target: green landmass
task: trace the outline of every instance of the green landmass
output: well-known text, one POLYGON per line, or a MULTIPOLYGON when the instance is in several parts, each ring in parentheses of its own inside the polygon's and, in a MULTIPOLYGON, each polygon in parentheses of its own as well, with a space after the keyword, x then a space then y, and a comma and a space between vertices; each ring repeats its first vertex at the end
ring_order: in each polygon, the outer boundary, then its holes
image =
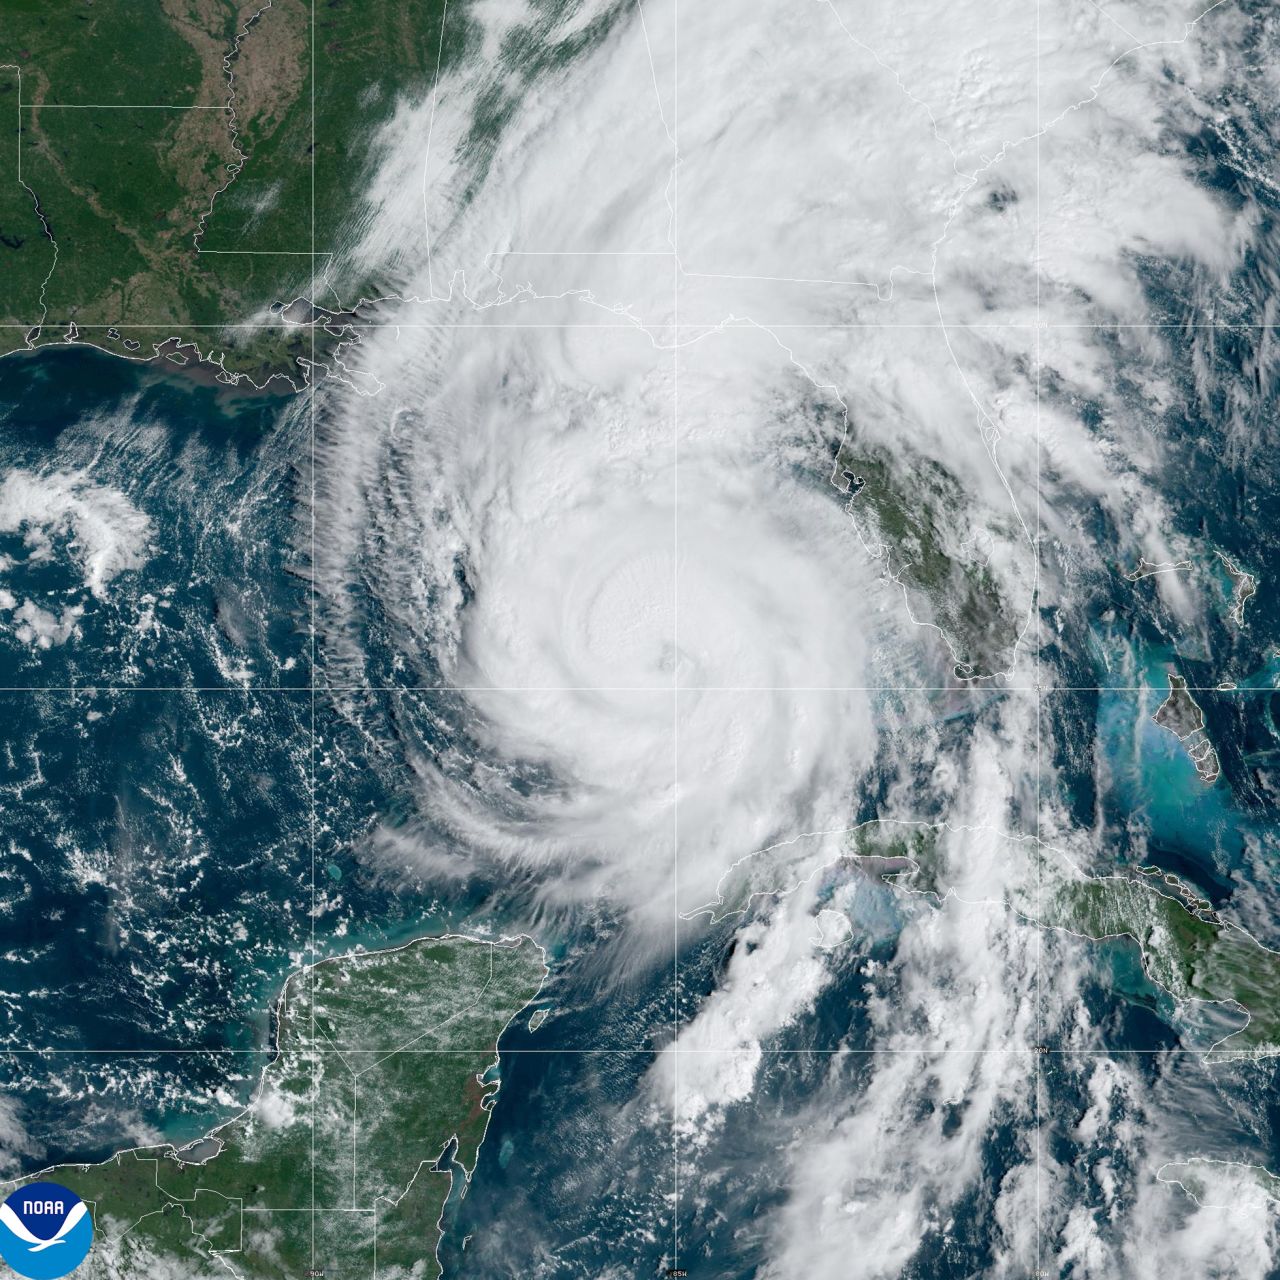
MULTIPOLYGON (((1248 1023, 1213 1046, 1209 1057, 1280 1055, 1280 953, 1269 949, 1237 925, 1222 919, 1205 899, 1174 876, 1151 866, 1124 874, 1091 877, 1033 838, 995 837, 1008 845, 1008 878, 997 891, 1021 917, 1045 927, 1065 930, 1095 942, 1125 937, 1138 947, 1146 975, 1177 1000, 1236 1004, 1248 1015, 1248 1023)), ((985 885, 967 883, 964 867, 951 863, 947 824, 874 819, 834 837, 829 857, 814 869, 815 837, 779 844, 741 861, 720 882, 718 900, 704 909, 716 920, 749 908, 755 898, 784 895, 815 875, 833 881, 855 875, 879 880, 902 891, 942 900, 952 892, 957 881, 965 883, 964 897, 989 895, 985 885)))
POLYGON ((1178 1186, 1196 1202, 1206 1206, 1227 1207, 1237 1202, 1240 1192, 1253 1186, 1270 1199, 1280 1201, 1280 1179, 1263 1166, 1194 1157, 1189 1160, 1166 1163, 1157 1170, 1157 1180, 1178 1186))
POLYGON ((1248 933, 1202 906, 1188 906, 1145 879, 1114 876, 1050 883, 1042 893, 1042 922, 1095 940, 1126 935, 1138 945, 1148 977, 1178 999, 1236 1003, 1249 1015, 1248 1024, 1213 1047, 1214 1057, 1237 1051, 1250 1054, 1280 1054, 1280 954, 1264 947, 1248 933))
MULTIPOLYGON (((1246 1025, 1211 1047, 1210 1058, 1280 1054, 1280 953, 1269 949, 1237 925, 1222 919, 1206 901, 1172 875, 1150 866, 1129 874, 1087 876, 1051 849, 1029 838, 1007 841, 1022 875, 1009 894, 1009 904, 1023 917, 1047 927, 1065 930, 1093 941, 1127 937, 1138 947, 1147 977, 1178 1000, 1237 1004, 1249 1017, 1246 1025)), ((895 878, 910 890, 942 896, 947 891, 946 849, 941 837, 946 828, 933 828, 937 838, 927 841, 917 834, 906 856, 914 869, 895 878)), ((900 839, 901 825, 889 824, 888 837, 900 839)))
MULTIPOLYGON (((1213 1045, 1209 1057, 1280 1055, 1280 953, 1263 946, 1250 933, 1216 914, 1208 902, 1174 876, 1152 867, 1117 875, 1087 876, 1051 849, 1030 838, 1010 842, 1031 853, 1020 860, 1026 874, 1010 895, 1010 905, 1022 916, 1044 926, 1065 930, 1095 942, 1126 937, 1139 949, 1143 967, 1150 980, 1179 1000, 1237 1004, 1249 1018, 1246 1025, 1213 1045)), ((935 891, 941 874, 936 853, 921 864, 935 891)))
POLYGON ((432 90, 438 58, 447 66, 469 39, 465 10, 455 7, 441 39, 445 0, 249 0, 0 0, 0 335, 0 354, 74 339, 131 358, 156 358, 156 348, 174 338, 185 348, 177 363, 197 358, 224 369, 224 380, 305 382, 311 360, 330 364, 350 339, 349 314, 380 287, 356 266, 350 251, 363 223, 364 190, 378 160, 377 135, 404 95, 421 101, 432 90))
POLYGON ((934 624, 942 631, 953 651, 957 676, 968 679, 989 676, 1000 669, 1002 658, 1016 640, 1016 629, 1003 608, 997 583, 985 564, 955 553, 956 533, 946 527, 947 514, 966 510, 965 495, 957 478, 936 461, 919 458, 895 465, 887 450, 862 446, 846 438, 836 458, 832 482, 850 495, 849 507, 866 545, 879 547, 892 577, 928 600, 934 624))
POLYGON ((289 977, 276 1007, 277 1053, 245 1110, 194 1144, 132 1149, 99 1164, 57 1166, 19 1181, 49 1178, 71 1188, 92 1206, 95 1231, 94 1249, 77 1273, 87 1280, 150 1280, 161 1276, 263 1278, 317 1276, 388 1280, 436 1277, 440 1217, 451 1186, 449 1163, 471 1176, 498 1087, 492 1076, 498 1035, 535 996, 546 974, 540 950, 529 940, 498 944, 448 936, 321 962, 289 977))
POLYGON ((1245 612, 1247 604, 1257 593, 1257 578, 1236 564, 1232 559, 1219 550, 1216 555, 1223 566, 1231 589, 1229 615, 1238 627, 1246 626, 1245 612))
POLYGON ((831 881, 852 873, 871 879, 900 884, 922 891, 934 888, 940 827, 931 823, 872 820, 846 831, 816 834, 785 841, 744 858, 728 870, 717 886, 717 899, 701 908, 715 922, 748 909, 755 898, 773 896, 790 891, 801 869, 814 863, 816 841, 829 842, 832 854, 818 869, 831 881))
POLYGON ((854 856, 865 865, 871 864, 888 882, 906 885, 917 892, 940 893, 943 870, 938 826, 927 823, 894 823, 873 821, 857 829, 854 834, 854 856))
POLYGON ((1174 673, 1169 673, 1169 695, 1153 715, 1153 721, 1179 739, 1195 766, 1198 774, 1205 783, 1212 784, 1220 776, 1220 765, 1217 753, 1205 729, 1205 719, 1201 708, 1191 695, 1185 678, 1174 673))

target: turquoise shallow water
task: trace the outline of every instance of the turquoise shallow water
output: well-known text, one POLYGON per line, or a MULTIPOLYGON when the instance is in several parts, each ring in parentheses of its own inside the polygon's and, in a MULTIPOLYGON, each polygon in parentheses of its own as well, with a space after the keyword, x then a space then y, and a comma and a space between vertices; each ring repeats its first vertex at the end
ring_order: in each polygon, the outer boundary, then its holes
MULTIPOLYGON (((79 350, 0 364, 0 463, 90 507, 114 493, 147 527, 138 562, 89 585, 89 540, 108 536, 59 515, 33 543, 25 526, 0 533, 4 589, 55 617, 76 610, 73 634, 44 648, 0 626, 0 790, 6 846, 0 988, 6 994, 4 1081, 31 1138, 20 1160, 90 1157, 157 1131, 185 1141, 247 1096, 270 1034, 268 1003, 291 967, 317 953, 380 945, 437 929, 535 930, 554 960, 540 1030, 519 1019, 504 1038, 501 1097, 471 1190, 451 1202, 444 1256, 458 1275, 506 1276, 512 1250, 547 1261, 542 1274, 598 1276, 610 1265, 649 1275, 662 1266, 672 1225, 670 1125, 647 1114, 646 1081, 677 1017, 689 1019, 724 975, 736 924, 684 931, 678 1004, 667 962, 618 964, 622 926, 606 912, 550 905, 533 875, 502 874, 430 826, 417 792, 423 760, 463 781, 493 767, 464 699, 328 691, 323 678, 327 635, 315 637, 321 673, 313 700, 305 466, 309 441, 295 401, 241 399, 79 350), (397 841, 446 848, 456 875, 434 877, 392 854, 397 841)), ((1187 415, 1170 422, 1166 446, 1195 484, 1169 485, 1174 520, 1261 573, 1244 631, 1215 615, 1193 635, 1170 615, 1151 585, 1085 574, 1062 610, 1057 685, 1102 690, 1043 698, 1055 796, 1082 830, 1095 831, 1098 866, 1157 863, 1266 936, 1274 921, 1276 711, 1280 606, 1263 573, 1280 528, 1272 480, 1247 454, 1208 456, 1198 442, 1206 426, 1187 415), (1224 773, 1206 788, 1180 744, 1151 720, 1174 669, 1194 682, 1224 773), (1256 485, 1253 507, 1230 498, 1246 472, 1256 485)), ((904 922, 923 907, 876 886, 857 896, 853 940, 820 999, 765 1043, 757 1091, 688 1162, 708 1182, 680 1205, 680 1232, 702 1275, 752 1276, 769 1253, 756 1224, 783 1201, 776 1156, 803 1117, 850 1107, 868 1086, 878 1034, 869 1010, 901 997, 892 969, 904 922)), ((989 1223, 1001 1181, 1027 1159, 1028 1115, 1011 1102, 997 1111, 979 1146, 980 1178, 902 1272, 909 1277, 968 1277, 995 1266, 989 1223)), ((1266 1080, 1208 1079, 1193 1059, 1138 1068, 1151 1097, 1175 1100, 1224 1153, 1277 1163, 1266 1080)), ((922 741, 942 755, 1001 713, 1002 693, 939 696, 919 733, 883 713, 884 768, 863 780, 865 815, 907 782, 927 816, 943 806, 922 741)), ((1178 1046, 1177 1010, 1145 979, 1132 948, 1110 943, 1095 950, 1083 1000, 1116 1052, 1178 1046)), ((1078 1115, 1088 1103, 1089 1062, 1062 1059, 1043 1072, 1050 1114, 1078 1115)), ((1063 1127, 1050 1137, 1071 1196, 1090 1204, 1090 1158, 1063 1127)), ((389 660, 397 642, 356 582, 365 645, 389 660)), ((553 785, 501 762, 515 789, 553 785)), ((1224 384, 1236 377, 1226 350, 1214 376, 1224 384)))

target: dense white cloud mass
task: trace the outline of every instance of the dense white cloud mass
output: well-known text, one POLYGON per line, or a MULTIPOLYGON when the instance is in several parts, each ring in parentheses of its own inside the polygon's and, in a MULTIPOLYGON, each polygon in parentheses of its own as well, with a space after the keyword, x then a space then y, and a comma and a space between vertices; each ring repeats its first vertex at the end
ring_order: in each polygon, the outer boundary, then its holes
MULTIPOLYGON (((330 547, 349 555, 369 537, 368 527, 343 522, 353 510, 387 543, 364 567, 389 615, 411 679, 466 690, 474 737, 494 757, 548 771, 559 785, 520 801, 520 828, 493 829, 487 842, 505 855, 587 861, 604 854, 609 895, 669 923, 675 840, 690 853, 679 865, 681 903, 705 901, 726 862, 819 814, 835 823, 847 812, 849 781, 873 756, 867 681, 874 651, 895 624, 897 604, 863 556, 795 414, 782 414, 767 390, 791 385, 785 356, 759 334, 709 339, 698 352, 707 362, 674 429, 672 356, 631 330, 532 330, 483 327, 370 352, 370 364, 389 389, 341 424, 331 459, 336 514, 322 521, 330 547)), ((427 795, 437 813, 485 843, 483 814, 462 813, 442 782, 427 795)), ((895 660, 909 671, 909 652, 900 648, 895 660)))
MULTIPOLYGON (((1027 726, 1015 710, 1002 719, 1003 738, 978 733, 963 769, 963 796, 943 856, 953 895, 940 907, 924 897, 907 906, 892 960, 865 962, 873 1053, 854 1056, 856 1088, 821 1090, 787 1144, 789 1200, 773 1224, 770 1274, 848 1275, 849 1257, 857 1256, 860 1277, 899 1276, 927 1235, 937 1231, 983 1178, 983 1150, 995 1125, 1018 1125, 1026 1134, 1001 1185, 986 1188, 994 1213, 992 1239, 1010 1275, 1035 1267, 1036 1163, 1033 1132, 1037 1072, 1030 1049, 1043 1029, 1058 1026, 1070 1013, 1072 983, 1036 995, 1041 942, 1037 931, 999 901, 1005 885, 1027 876, 1015 845, 1003 836, 1027 763, 1021 753, 1027 726)), ((695 1148, 703 1146, 726 1108, 747 1097, 766 1042, 829 982, 839 949, 827 956, 814 934, 813 905, 820 900, 839 907, 851 925, 850 948, 860 950, 874 935, 876 888, 862 876, 841 874, 830 842, 810 841, 810 852, 773 871, 781 877, 808 876, 790 890, 784 877, 778 911, 746 928, 726 976, 681 1038, 698 1056, 680 1058, 677 1120, 695 1148), (722 1054, 703 1054, 713 1044, 722 1054)), ((656 1082, 667 1087, 672 1068, 669 1054, 655 1069, 656 1082)))
POLYGON ((43 476, 18 469, 9 473, 0 486, 0 532, 22 534, 31 559, 44 560, 54 556, 54 539, 65 541, 83 572, 85 586, 97 597, 103 596, 108 582, 123 570, 138 568, 144 561, 151 523, 123 494, 108 486, 96 484, 86 474, 54 472, 43 476))
MULTIPOLYGON (((37 566, 66 553, 83 576, 83 587, 97 599, 105 599, 109 582, 122 572, 145 564, 151 521, 118 489, 93 482, 87 473, 54 471, 42 475, 14 468, 0 481, 0 534, 18 534, 23 541, 25 566, 37 566)), ((74 601, 49 610, 32 599, 21 599, 3 584, 16 559, 0 553, 0 611, 19 640, 41 650, 65 643, 74 635, 85 606, 74 601)))
MULTIPOLYGON (((1016 665, 1037 579, 1031 525, 1070 535, 1072 495, 1101 498, 1133 555, 1165 560, 1174 550, 1146 475, 1159 468, 1141 426, 1167 399, 1160 334, 1125 335, 1124 363, 1141 381, 1123 396, 1114 385, 1118 352, 1087 325, 1123 323, 1147 313, 1137 263, 1154 254, 1195 261, 1208 287, 1236 261, 1249 236, 1248 219, 1213 201, 1162 143, 1162 130, 1188 124, 1196 100, 1170 87, 1163 66, 1192 81, 1213 77, 1197 57, 1198 11, 1172 6, 1129 24, 1084 2, 1043 14, 1012 4, 974 18, 964 7, 924 7, 914 15, 823 1, 676 12, 673 5, 623 7, 606 36, 530 87, 497 140, 472 136, 469 113, 494 76, 514 76, 508 61, 477 62, 444 79, 432 101, 404 107, 383 139, 383 179, 374 185, 358 255, 387 269, 405 298, 391 317, 406 324, 481 324, 482 331, 434 333, 427 343, 396 329, 366 343, 364 369, 400 399, 413 363, 458 362, 441 394, 466 396, 490 325, 634 325, 653 345, 654 367, 630 444, 657 466, 657 449, 697 429, 695 404, 716 393, 738 450, 749 447, 734 403, 824 401, 829 431, 848 434, 857 461, 888 451, 903 484, 930 468, 965 499, 931 511, 935 542, 961 573, 989 575, 1004 608, 980 675, 1016 665), (1106 430, 1090 432, 1070 406, 1097 401, 1106 430)), ((920 586, 919 549, 893 548, 857 517, 852 525, 874 565, 905 582, 904 615, 939 625, 958 658, 972 647, 920 586)), ((569 342, 553 327, 524 351, 549 384, 569 342)), ((587 377, 605 372, 593 351, 587 377)), ((354 405, 355 418, 386 415, 354 405)))
MULTIPOLYGON (((703 6, 646 3, 580 11, 547 33, 541 71, 520 87, 509 56, 527 16, 500 5, 473 9, 487 52, 443 77, 431 101, 404 104, 378 144, 382 165, 349 253, 386 273, 396 296, 357 352, 359 380, 324 411, 316 547, 326 649, 340 678, 441 686, 476 758, 464 788, 447 766, 422 766, 420 804, 446 844, 534 875, 557 900, 604 902, 664 946, 673 916, 714 900, 724 872, 756 849, 854 825, 874 776, 886 783, 878 816, 946 818, 963 837, 948 845, 949 900, 904 906, 892 959, 866 962, 869 1054, 854 1097, 824 1091, 782 1155, 787 1196, 768 1218, 769 1275, 896 1276, 976 1186, 989 1206, 996 1275, 1026 1275, 1055 1247, 1067 1275, 1156 1274, 1153 1258, 1210 1257, 1230 1236, 1205 1207, 1190 1218, 1153 1176, 1158 1130, 1138 1160, 1091 1167, 1101 1205, 1074 1203, 1040 1137, 1033 1046, 1056 1028, 1090 1051, 1097 1037, 1081 1010, 1079 948, 1059 945, 1051 993, 1038 990, 1044 939, 1003 904, 1027 866, 1011 864, 1007 839, 1045 825, 1066 844, 1082 838, 1038 780, 1042 750, 1036 700, 1011 697, 978 717, 960 747, 936 731, 946 713, 927 691, 973 674, 980 689, 1054 681, 1034 651, 1033 611, 1067 604, 1061 572, 1106 571, 1082 510, 1116 531, 1109 555, 1165 563, 1186 552, 1157 492, 1163 460, 1148 428, 1171 403, 1168 337, 1153 327, 1145 263, 1174 262, 1198 307, 1212 308, 1256 233, 1256 218, 1199 185, 1172 137, 1196 128, 1228 70, 1213 51, 1238 39, 1245 19, 1222 4, 959 5, 735 0, 703 6), (988 1186, 983 1147, 1001 1125, 1018 1134, 1004 1180, 988 1186), (476 129, 477 103, 498 84, 515 104, 497 131, 476 129), (1063 547, 1060 562, 1038 562, 1038 536, 1063 547)), ((812 1009, 852 950, 875 938, 878 886, 822 881, 832 846, 820 835, 788 846, 787 894, 743 920, 738 949, 681 1034, 686 1054, 659 1056, 645 1085, 647 1115, 674 1097, 676 1134, 694 1152, 710 1151, 728 1113, 752 1098, 772 1038, 812 1009)), ((1276 1243, 1268 1208, 1250 1203, 1230 1275, 1262 1275, 1276 1243)), ((1114 1131, 1112 1093, 1141 1108, 1142 1079, 1096 1076, 1079 1140, 1114 1131)), ((1173 614, 1191 621, 1202 607, 1192 586, 1169 574, 1158 583, 1173 614)))

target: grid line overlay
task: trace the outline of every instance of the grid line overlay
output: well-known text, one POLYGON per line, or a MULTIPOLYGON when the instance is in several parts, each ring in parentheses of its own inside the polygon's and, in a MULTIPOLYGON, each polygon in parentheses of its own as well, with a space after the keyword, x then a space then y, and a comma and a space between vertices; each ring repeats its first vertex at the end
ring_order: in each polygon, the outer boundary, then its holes
MULTIPOLYGON (((797 686, 782 689, 751 686, 681 686, 677 661, 670 689, 594 686, 592 692, 652 693, 672 699, 673 835, 672 1014, 673 1113, 671 1134, 673 1195, 672 1222, 672 1265, 679 1267, 680 1221, 679 1059, 682 1054, 727 1055, 754 1051, 739 1045, 725 1048, 685 1048, 680 1045, 681 1001, 680 987, 679 836, 679 713, 681 693, 708 692, 736 694, 794 692, 952 693, 968 698, 1016 693, 1034 694, 1036 723, 1035 734, 1036 769, 1035 782, 1036 808, 1034 826, 1037 842, 1041 834, 1040 794, 1043 786, 1042 731, 1044 694, 1075 692, 1104 694, 1141 693, 1163 696, 1165 691, 1152 685, 1119 686, 1085 685, 1046 688, 1039 671, 1031 684, 954 685, 797 686)), ((541 691, 527 688, 496 689, 489 686, 422 685, 332 684, 320 683, 317 661, 318 622, 316 585, 313 576, 309 593, 309 629, 310 673, 309 684, 296 686, 114 686, 101 684, 77 686, 0 686, 3 694, 32 694, 45 693, 90 694, 97 692, 137 694, 187 693, 191 694, 284 695, 310 698, 309 823, 311 916, 309 938, 309 980, 314 998, 314 966, 320 958, 316 935, 318 791, 317 786, 317 700, 332 693, 361 691, 405 695, 416 693, 517 692, 541 691)), ((1119 329, 1150 330, 1273 330, 1280 325, 1221 322, 1205 324, 1045 324, 1041 318, 1040 173, 1041 120, 1040 115, 1040 0, 1036 3, 1035 17, 1036 131, 1036 171, 1033 262, 1036 292, 1034 324, 992 324, 951 326, 959 329, 1003 331, 1031 331, 1034 335, 1036 514, 1033 552, 1036 566, 1033 596, 1033 661, 1039 647, 1040 621, 1040 559, 1043 534, 1041 472, 1042 445, 1040 411, 1042 375, 1042 335, 1054 329, 1112 331, 1119 329)), ((856 1049, 842 1046, 838 1048, 764 1049, 765 1057, 848 1055, 866 1057, 881 1055, 906 1056, 948 1054, 964 1056, 991 1055, 1032 1055, 1035 1063, 1036 1273, 1043 1274, 1042 1253, 1044 1234, 1042 1191, 1042 1156, 1043 1140, 1041 1106, 1042 1067, 1045 1060, 1057 1057, 1068 1059, 1127 1055, 1203 1057, 1203 1050, 1172 1047, 1153 1049, 1100 1048, 1096 1049, 1054 1049, 1038 1043, 1027 1046, 985 1047, 970 1050, 948 1046, 856 1049)), ((681 346, 678 340, 672 344, 673 553, 673 636, 675 652, 679 653, 679 591, 680 555, 679 504, 679 371, 681 346)), ((672 170, 673 318, 670 328, 674 334, 715 329, 730 333, 736 326, 681 322, 679 317, 680 269, 678 251, 679 224, 678 219, 679 170, 678 113, 679 80, 677 55, 673 77, 673 123, 675 142, 672 170)), ((4 1054, 42 1056, 144 1056, 155 1055, 270 1056, 269 1045, 251 1050, 201 1047, 85 1049, 46 1047, 1 1050, 4 1054)), ((316 561, 317 409, 318 380, 315 373, 316 331, 314 323, 309 328, 312 367, 305 392, 309 422, 310 545, 313 575, 316 561)), ((450 324, 355 321, 351 328, 375 330, 387 328, 418 330, 488 328, 519 330, 620 329, 633 330, 644 326, 613 323, 567 324, 490 324, 485 321, 473 324, 450 324)), ((320 297, 320 278, 314 271, 327 255, 316 251, 316 82, 315 78, 316 0, 311 0, 310 60, 311 64, 311 131, 310 256, 313 262, 312 295, 320 297)), ((315 999, 309 999, 312 1028, 310 1053, 314 1056, 311 1128, 311 1209, 303 1211, 311 1214, 311 1266, 317 1267, 315 1252, 316 1104, 319 1060, 325 1055, 338 1052, 317 1044, 315 1032, 315 999)), ((639 1055, 651 1058, 657 1052, 650 1044, 636 1047, 526 1048, 503 1049, 503 1054, 537 1056, 639 1055)), ((929 330, 942 328, 938 323, 832 324, 791 324, 768 326, 782 330, 859 330, 892 329, 929 330)), ((1037 1041, 1043 1040, 1043 966, 1042 927, 1038 927, 1035 939, 1035 1023, 1037 1041)), ((1224 688, 1218 685, 1188 685, 1189 691, 1237 695, 1270 694, 1276 691, 1270 688, 1224 688)), ((402 1050, 410 1053, 453 1055, 476 1052, 467 1048, 402 1050)), ((279 329, 278 325, 235 324, 202 326, 182 325, 182 329, 225 327, 279 329)), ((1042 918, 1042 871, 1037 867, 1037 915, 1042 918)), ((121 329, 154 329, 156 325, 119 323, 110 327, 121 329)), ((678 56, 678 19, 675 25, 676 52, 678 56)), ((89 330, 109 327, 104 325, 80 326, 89 330)), ((1241 1062, 1253 1060, 1242 1053, 1241 1062)), ((485 1045, 484 1052, 491 1052, 493 1045, 485 1045)), ((441 42, 445 35, 442 15, 441 42)), ((219 106, 200 109, 227 110, 219 106)))
POLYGON ((680 554, 679 533, 679 410, 680 332, 679 309, 680 282, 679 233, 679 0, 673 0, 672 96, 672 143, 673 157, 671 175, 672 318, 673 330, 672 353, 673 514, 673 658, 672 687, 673 826, 672 875, 672 989, 673 1011, 672 1073, 673 1083, 672 1144, 672 1269, 679 1271, 680 1163, 679 1126, 679 1043, 681 1011, 679 957, 680 938, 679 891, 679 718, 680 696, 679 671, 679 591, 680 554))
MULTIPOLYGON (((1039 670, 1040 632, 1040 586, 1042 526, 1042 473, 1041 386, 1042 381, 1041 214, 1041 8, 1042 0, 1035 0, 1035 173, 1033 215, 1033 273, 1035 286, 1034 396, 1035 497, 1036 502, 1033 551, 1032 658, 1035 681, 1035 800, 1034 831, 1037 849, 1041 848, 1041 810, 1043 771, 1041 734, 1043 691, 1039 670)), ((1034 1058, 1035 1182, 1035 1275, 1044 1276, 1043 1165, 1042 1155, 1044 1140, 1041 1106, 1043 1063, 1039 1054, 1034 1058)), ((1036 857, 1036 907, 1034 996, 1036 1041, 1043 1042, 1043 859, 1036 857)))
MULTIPOLYGON (((714 332, 751 332, 753 327, 779 331, 892 331, 897 330, 962 332, 1005 331, 1035 334, 1056 331, 1112 332, 1117 330, 1166 331, 1280 332, 1280 322, 1271 323, 1247 321, 1204 323, 1159 322, 1106 324, 1090 323, 962 322, 943 324, 936 322, 836 322, 757 321, 754 326, 731 319, 680 322, 662 325, 663 329, 685 331, 702 335, 714 332)), ((470 322, 422 321, 381 321, 343 318, 343 325, 352 330, 407 330, 444 331, 461 329, 529 331, 620 330, 649 333, 651 327, 641 322, 594 321, 577 323, 565 320, 538 322, 496 322, 485 318, 470 322)), ((75 322, 80 333, 104 330, 152 330, 176 327, 182 331, 242 329, 278 332, 291 326, 284 323, 250 322, 189 323, 168 318, 151 322, 75 322)), ((201 250, 201 254, 320 257, 333 256, 329 251, 312 254, 305 252, 226 250, 201 250)), ((47 319, 40 323, 22 324, 0 322, 0 329, 58 328, 62 322, 47 319)), ((154 361, 154 357, 111 353, 140 363, 154 361)), ((87 345, 70 341, 45 345, 87 345)), ((410 303, 414 299, 391 299, 410 303)))
MULTIPOLYGON (((1205 1048, 1174 1046, 1151 1048, 1112 1047, 1059 1049, 1041 1045, 986 1046, 970 1048, 942 1045, 923 1044, 914 1046, 860 1048, 844 1046, 826 1047, 768 1048, 760 1051, 765 1058, 812 1057, 940 1056, 950 1054, 969 1057, 992 1056, 1022 1056, 1074 1060, 1079 1058, 1129 1056, 1205 1059, 1205 1048)), ((197 1057, 271 1057, 272 1048, 188 1047, 114 1047, 94 1050, 75 1047, 42 1046, 0 1049, 0 1057, 155 1057, 174 1056, 197 1057)), ((533 1048, 515 1046, 502 1048, 502 1056, 584 1056, 653 1058, 656 1049, 651 1045, 634 1046, 533 1048)), ((492 1042, 479 1047, 411 1048, 384 1046, 329 1048, 317 1042, 311 1050, 318 1056, 369 1053, 411 1054, 421 1056, 468 1056, 493 1053, 492 1042)), ((688 1056, 728 1057, 738 1055, 755 1058, 756 1049, 747 1045, 684 1047, 679 1053, 688 1056)), ((1252 1050, 1216 1051, 1220 1060, 1272 1072, 1276 1070, 1274 1059, 1258 1057, 1252 1050)))
MULTIPOLYGON (((317 607, 314 571, 316 560, 316 324, 309 324, 310 362, 307 384, 309 431, 311 588, 309 592, 310 710, 309 792, 310 892, 308 995, 310 1021, 310 1050, 312 1054, 310 1220, 310 1257, 312 1274, 317 1270, 316 1247, 316 1113, 319 1097, 318 1077, 321 1058, 316 1054, 315 993, 317 954, 315 925, 317 914, 316 869, 317 796, 316 789, 316 659, 317 607)), ((310 98, 310 216, 311 290, 312 300, 319 296, 316 273, 316 0, 311 0, 309 43, 310 98)), ((353 1113, 353 1141, 356 1130, 353 1113)))
MULTIPOLYGON (((678 693, 722 694, 897 693, 949 693, 969 698, 1007 694, 1061 694, 1065 693, 1146 694, 1167 698, 1168 688, 1151 685, 1028 685, 959 686, 955 685, 777 686, 679 685, 678 693)), ((241 696, 307 696, 313 691, 310 685, 293 686, 236 684, 201 686, 177 685, 134 685, 118 686, 88 683, 81 685, 34 685, 0 686, 0 694, 13 695, 52 693, 80 696, 104 693, 144 696, 171 693, 210 694, 241 696)), ((669 697, 674 690, 652 686, 508 686, 339 684, 315 685, 315 693, 362 693, 398 695, 460 693, 625 693, 669 697)), ((1186 684, 1187 691, 1237 696, 1270 695, 1280 691, 1280 686, 1251 686, 1247 687, 1186 684)))

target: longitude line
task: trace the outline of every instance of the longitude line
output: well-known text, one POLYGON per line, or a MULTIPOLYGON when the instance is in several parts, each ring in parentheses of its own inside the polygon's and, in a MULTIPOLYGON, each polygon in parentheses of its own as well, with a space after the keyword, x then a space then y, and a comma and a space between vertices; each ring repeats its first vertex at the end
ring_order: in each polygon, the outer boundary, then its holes
MULTIPOLYGON (((1035 113, 1036 117, 1033 264, 1035 283, 1035 400, 1034 423, 1036 479, 1036 513, 1034 547, 1033 608, 1033 651, 1035 695, 1035 736, 1036 774, 1034 827, 1037 851, 1040 851, 1042 772, 1041 732, 1043 713, 1043 683, 1038 661, 1040 617, 1039 612, 1041 539, 1042 535, 1041 436, 1041 275, 1040 252, 1041 142, 1041 0, 1035 0, 1035 113)), ((1042 1158, 1043 1138, 1041 1108, 1043 1073, 1042 1055, 1035 1055, 1035 1187, 1036 1221, 1035 1268, 1037 1276, 1043 1276, 1043 1239, 1042 1158)), ((1043 864, 1038 852, 1036 863, 1036 960, 1034 989, 1036 1042, 1043 1043, 1043 905, 1042 898, 1043 864)))
MULTIPOLYGON (((320 1057, 316 1052, 315 1006, 316 942, 316 839, 317 817, 316 773, 316 459, 316 324, 309 324, 311 365, 308 372, 310 468, 310 546, 311 556, 310 597, 310 759, 310 879, 311 883, 309 996, 310 1030, 310 1047, 312 1055, 310 1256, 312 1274, 316 1271, 316 1118, 320 1057)), ((310 292, 313 305, 317 294, 315 273, 316 259, 316 2, 311 0, 310 45, 310 257, 311 265, 310 292)))
POLYGON ((673 433, 673 687, 672 731, 673 755, 673 831, 672 910, 673 1036, 672 1054, 673 1074, 672 1153, 673 1198, 672 1207, 672 1269, 679 1271, 680 1159, 679 1136, 679 1058, 680 1054, 679 917, 679 658, 678 619, 679 583, 679 365, 680 361, 679 322, 680 273, 678 239, 679 175, 679 68, 678 64, 679 0, 673 0, 672 37, 672 131, 673 153, 671 180, 672 194, 671 208, 673 359, 672 429, 673 433))

